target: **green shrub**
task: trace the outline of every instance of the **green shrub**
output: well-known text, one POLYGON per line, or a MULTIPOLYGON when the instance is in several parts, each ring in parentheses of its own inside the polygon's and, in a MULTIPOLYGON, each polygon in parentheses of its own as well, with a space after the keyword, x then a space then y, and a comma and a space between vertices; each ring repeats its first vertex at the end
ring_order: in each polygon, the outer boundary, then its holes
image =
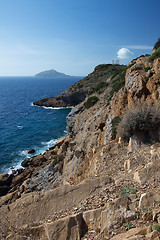
POLYGON ((157 50, 160 46, 160 37, 155 44, 153 49, 157 50))
POLYGON ((143 142, 158 141, 159 139, 157 128, 158 129, 160 125, 160 111, 159 104, 148 105, 145 103, 141 103, 126 112, 121 121, 118 125, 117 130, 119 136, 126 140, 133 136, 141 136, 141 141, 143 142))
POLYGON ((127 66, 123 66, 123 68, 116 70, 118 69, 115 70, 113 75, 112 76, 113 81, 112 82, 112 90, 111 90, 109 95, 108 98, 110 101, 111 99, 112 98, 114 93, 119 91, 125 84, 125 77, 126 71, 128 67, 127 66))
POLYGON ((129 186, 128 186, 124 189, 120 189, 120 195, 123 196, 128 196, 130 194, 134 194, 138 191, 136 189, 129 186))
POLYGON ((108 99, 111 99, 112 98, 114 93, 119 91, 125 84, 125 79, 122 79, 122 80, 114 82, 112 86, 112 89, 110 93, 110 98, 108 99))
POLYGON ((107 87, 109 84, 105 82, 102 82, 98 84, 93 90, 93 92, 98 92, 103 88, 107 87))
POLYGON ((125 224, 124 222, 124 227, 125 227, 127 231, 131 229, 132 228, 134 228, 134 225, 130 222, 126 222, 125 224))
POLYGON ((156 223, 152 225, 152 231, 156 230, 160 232, 160 224, 156 223))
POLYGON ((112 132, 111 133, 112 139, 115 139, 117 134, 117 126, 118 124, 121 120, 122 119, 118 116, 114 118, 114 120, 113 118, 111 122, 112 126, 112 132))
POLYGON ((145 67, 144 69, 146 72, 152 68, 150 67, 145 67))
POLYGON ((153 53, 152 54, 149 58, 149 61, 153 61, 158 58, 160 58, 160 47, 153 53))
POLYGON ((58 159, 57 156, 55 156, 53 161, 52 161, 54 166, 58 163, 58 159))
POLYGON ((88 109, 94 105, 98 100, 99 99, 95 96, 91 96, 93 97, 89 97, 85 103, 84 106, 87 110, 88 109))

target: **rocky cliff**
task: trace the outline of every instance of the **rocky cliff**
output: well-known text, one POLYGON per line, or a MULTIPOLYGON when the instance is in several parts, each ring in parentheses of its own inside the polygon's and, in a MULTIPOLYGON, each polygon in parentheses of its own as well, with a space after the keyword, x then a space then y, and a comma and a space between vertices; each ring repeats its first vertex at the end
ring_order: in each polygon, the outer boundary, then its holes
MULTIPOLYGON (((149 56, 142 56, 132 61, 129 66, 111 65, 100 65, 95 68, 94 72, 64 92, 55 99, 49 98, 45 102, 52 101, 48 106, 53 106, 59 101, 60 106, 76 105, 67 117, 67 126, 68 136, 62 138, 51 148, 43 154, 27 159, 23 163, 25 169, 15 172, 11 175, 4 174, 0 176, 0 184, 1 194, 0 203, 1 239, 57 239, 111 239, 115 240, 124 239, 160 239, 160 166, 159 125, 148 130, 149 134, 148 144, 144 144, 142 136, 136 132, 131 133, 129 143, 117 135, 117 127, 128 111, 132 112, 135 106, 146 104, 151 107, 159 104, 160 84, 160 57, 157 53, 158 48, 149 56), (152 137, 153 133, 157 135, 156 141, 152 137)), ((133 125, 132 121, 127 124, 133 125)))

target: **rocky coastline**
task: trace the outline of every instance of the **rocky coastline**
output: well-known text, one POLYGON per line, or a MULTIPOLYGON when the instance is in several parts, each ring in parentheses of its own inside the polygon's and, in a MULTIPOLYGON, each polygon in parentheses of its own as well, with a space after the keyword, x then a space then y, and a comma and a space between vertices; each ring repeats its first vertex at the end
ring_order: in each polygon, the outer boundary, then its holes
POLYGON ((153 128, 148 130, 150 144, 145 144, 140 136, 145 136, 146 132, 141 135, 136 133, 129 138, 129 143, 121 138, 118 134, 117 126, 126 113, 139 103, 158 106, 160 99, 160 56, 151 61, 149 56, 141 56, 131 62, 129 66, 105 64, 97 66, 93 72, 58 96, 36 101, 34 105, 50 107, 61 107, 74 106, 67 117, 67 137, 61 137, 56 144, 44 153, 24 160, 22 164, 24 168, 15 171, 11 174, 0 174, 0 239, 24 239, 47 240, 51 239, 58 240, 70 239, 79 240, 95 239, 100 240, 117 240, 124 239, 135 240, 160 239, 160 159, 160 129, 156 125, 156 132, 153 128))

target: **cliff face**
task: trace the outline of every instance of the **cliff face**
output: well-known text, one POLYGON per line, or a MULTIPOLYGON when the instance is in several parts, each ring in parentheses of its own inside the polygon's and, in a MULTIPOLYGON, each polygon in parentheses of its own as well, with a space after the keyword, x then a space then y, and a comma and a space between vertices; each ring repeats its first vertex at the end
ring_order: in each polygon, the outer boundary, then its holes
POLYGON ((159 143, 138 147, 134 139, 130 139, 129 145, 121 141, 116 134, 117 124, 126 112, 126 111, 139 103, 158 104, 160 97, 160 58, 151 61, 149 55, 134 60, 130 66, 108 65, 100 65, 96 67, 93 73, 74 85, 56 98, 45 100, 52 102, 47 106, 54 106, 59 101, 60 106, 76 105, 71 111, 67 118, 67 125, 68 137, 63 137, 51 148, 44 154, 25 160, 24 164, 26 168, 11 176, 0 176, 0 187, 3 181, 8 184, 9 193, 0 199, 0 218, 3 223, 1 229, 1 239, 20 239, 25 239, 25 236, 35 239, 93 239, 141 239, 159 239, 160 235, 158 231, 151 232, 155 225, 159 226, 160 208, 160 187, 159 183, 160 169, 159 157, 160 151, 159 143))

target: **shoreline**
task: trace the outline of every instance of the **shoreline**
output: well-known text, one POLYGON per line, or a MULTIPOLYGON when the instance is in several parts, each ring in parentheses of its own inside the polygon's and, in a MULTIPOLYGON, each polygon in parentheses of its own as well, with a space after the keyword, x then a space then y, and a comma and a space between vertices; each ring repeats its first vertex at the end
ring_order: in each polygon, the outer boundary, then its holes
MULTIPOLYGON (((63 134, 60 137, 56 138, 53 139, 53 138, 45 142, 43 140, 41 143, 42 146, 40 147, 35 146, 31 147, 28 149, 20 151, 20 153, 18 154, 21 159, 17 161, 16 160, 18 159, 15 159, 15 161, 12 166, 8 167, 6 167, 2 166, 2 172, 0 172, 0 174, 7 174, 11 175, 13 171, 16 171, 20 169, 24 169, 21 164, 26 158, 30 158, 35 157, 38 155, 42 155, 51 148, 53 148, 55 144, 59 141, 60 138, 64 136, 66 137, 68 136, 66 128, 63 130, 63 134), (29 154, 27 153, 31 148, 35 149, 35 153, 33 154, 29 154)), ((45 109, 57 110, 70 109, 74 108, 73 106, 69 107, 52 107, 38 106, 33 104, 33 101, 30 105, 30 106, 37 107, 43 107, 45 109)))

